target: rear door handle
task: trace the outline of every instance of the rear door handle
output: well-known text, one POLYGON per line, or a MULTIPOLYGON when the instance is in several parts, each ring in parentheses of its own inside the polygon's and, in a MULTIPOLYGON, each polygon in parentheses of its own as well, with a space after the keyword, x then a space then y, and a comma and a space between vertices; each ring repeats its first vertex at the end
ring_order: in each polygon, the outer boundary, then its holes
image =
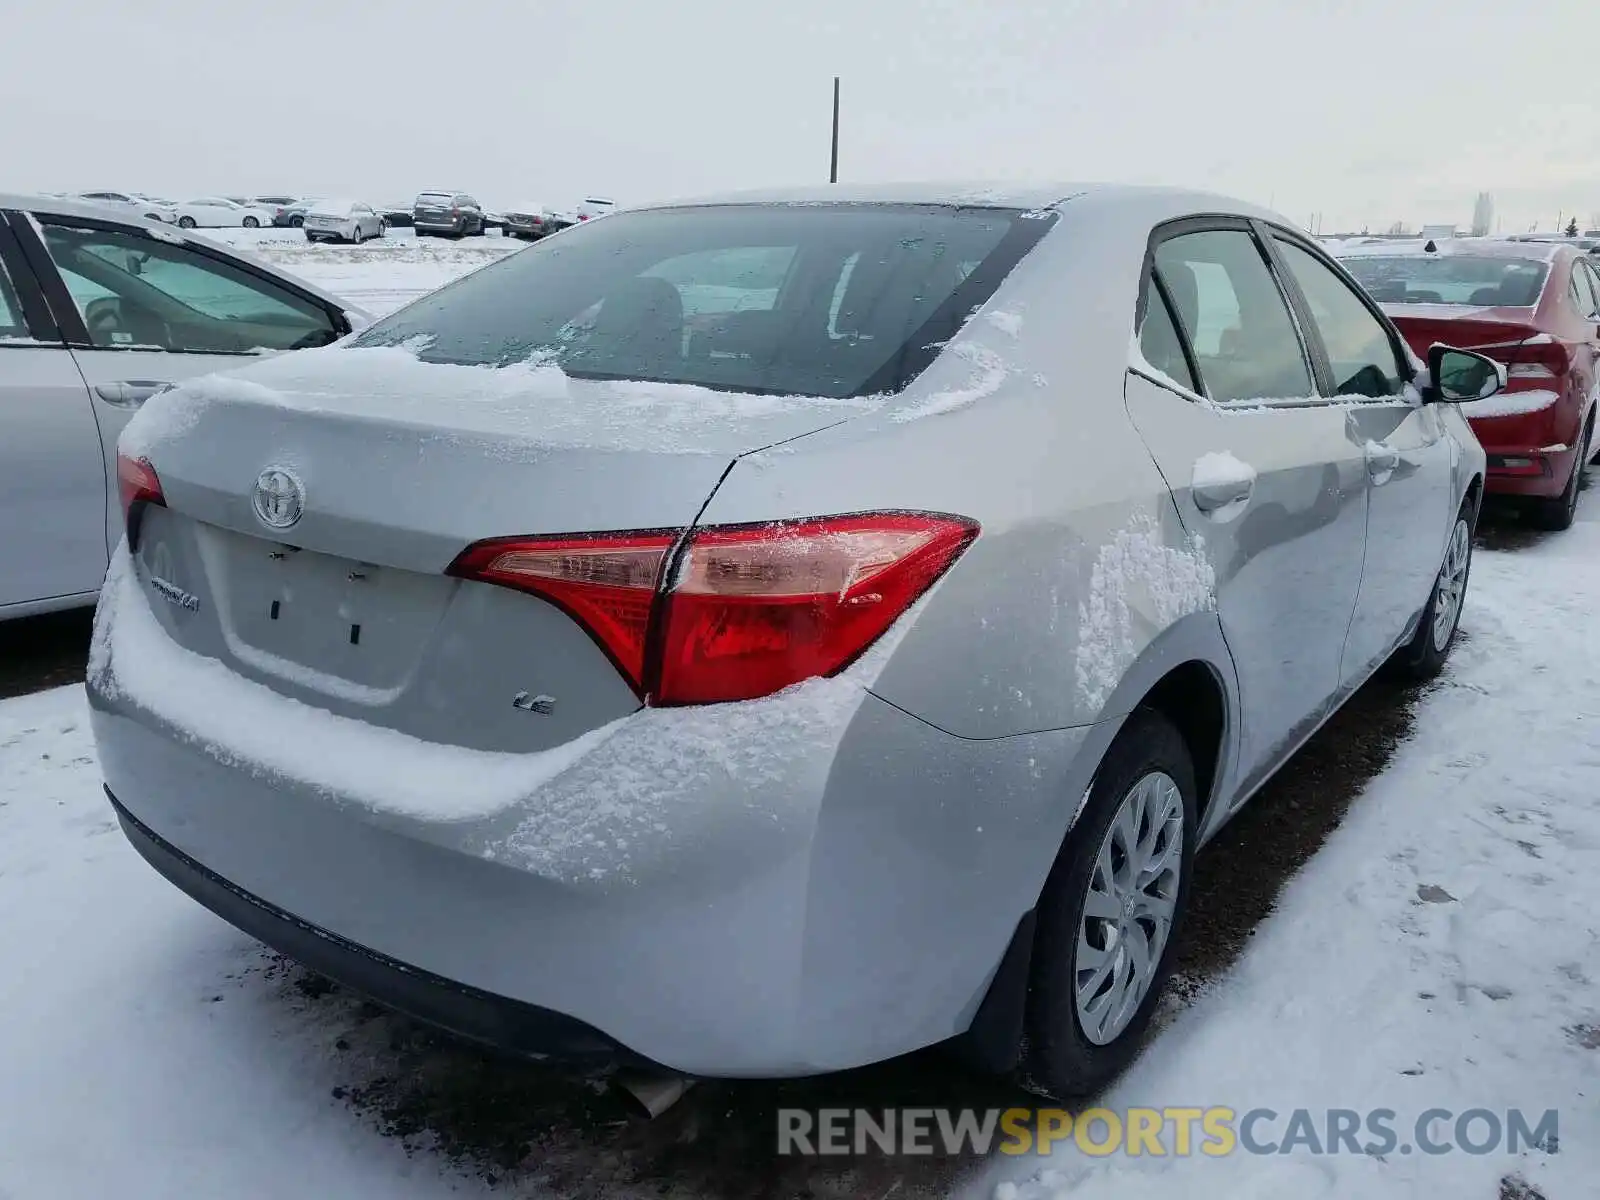
POLYGON ((1192 486, 1191 491, 1193 502, 1200 511, 1209 513, 1249 499, 1253 491, 1253 480, 1238 479, 1222 482, 1192 486))
POLYGON ((1401 457, 1399 453, 1389 448, 1370 443, 1366 449, 1366 458, 1369 474, 1375 484, 1380 485, 1385 484, 1401 462, 1401 457))
POLYGON ((137 408, 154 395, 172 386, 169 382, 159 381, 131 380, 102 383, 95 386, 95 393, 103 401, 113 406, 132 409, 137 408))

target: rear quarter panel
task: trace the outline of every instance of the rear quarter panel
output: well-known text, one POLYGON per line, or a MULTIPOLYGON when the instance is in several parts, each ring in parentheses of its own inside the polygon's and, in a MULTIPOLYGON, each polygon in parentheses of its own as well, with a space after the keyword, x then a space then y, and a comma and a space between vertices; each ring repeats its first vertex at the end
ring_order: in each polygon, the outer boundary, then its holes
POLYGON ((983 532, 920 608, 874 685, 875 694, 952 734, 988 738, 1087 724, 1126 713, 1144 693, 1139 681, 1196 655, 1231 671, 1217 628, 1204 560, 1188 545, 1162 477, 1125 414, 1123 388, 1147 225, 1113 237, 1092 220, 1074 221, 1070 203, 1061 221, 922 377, 886 410, 740 459, 701 516, 704 523, 739 522, 887 509, 947 512, 975 518, 983 532), (1151 644, 1178 625, 1156 655, 1151 644))

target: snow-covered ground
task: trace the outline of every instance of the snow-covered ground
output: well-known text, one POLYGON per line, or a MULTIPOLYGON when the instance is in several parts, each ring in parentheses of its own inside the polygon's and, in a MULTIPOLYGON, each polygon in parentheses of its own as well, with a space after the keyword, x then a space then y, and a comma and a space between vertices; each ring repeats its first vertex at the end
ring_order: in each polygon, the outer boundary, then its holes
POLYGON ((528 244, 491 231, 486 236, 453 240, 415 237, 412 229, 391 229, 385 238, 369 241, 360 246, 307 242, 301 231, 288 229, 218 229, 200 231, 203 235, 245 249, 381 317, 429 291, 528 244))

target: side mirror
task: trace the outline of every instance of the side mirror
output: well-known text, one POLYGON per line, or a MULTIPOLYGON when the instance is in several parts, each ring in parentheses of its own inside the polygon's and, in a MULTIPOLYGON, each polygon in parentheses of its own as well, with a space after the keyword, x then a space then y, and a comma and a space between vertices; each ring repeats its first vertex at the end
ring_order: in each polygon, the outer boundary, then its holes
POLYGON ((1503 390, 1507 383, 1507 370, 1505 366, 1484 355, 1435 343, 1428 351, 1428 364, 1433 383, 1431 399, 1442 402, 1455 403, 1484 399, 1503 390))

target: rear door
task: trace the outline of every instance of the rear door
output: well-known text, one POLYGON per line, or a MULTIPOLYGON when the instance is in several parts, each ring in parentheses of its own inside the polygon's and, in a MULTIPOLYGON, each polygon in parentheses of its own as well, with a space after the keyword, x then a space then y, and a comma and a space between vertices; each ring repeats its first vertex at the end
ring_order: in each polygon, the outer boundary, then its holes
POLYGON ((1365 563, 1356 608, 1343 655, 1343 680, 1347 689, 1357 686, 1387 657, 1425 606, 1440 567, 1457 505, 1455 475, 1459 449, 1445 433, 1440 405, 1423 405, 1414 391, 1406 394, 1411 372, 1396 335, 1371 302, 1315 248, 1288 231, 1273 230, 1270 241, 1288 280, 1315 355, 1322 393, 1344 406, 1362 447, 1369 493, 1365 563))
POLYGON ((8 606, 39 603, 94 592, 100 585, 108 559, 103 531, 108 483, 94 416, 84 382, 61 336, 4 214, 0 212, 0 616, 8 606))
POLYGON ((1264 247, 1248 220, 1206 217, 1164 225, 1153 235, 1140 311, 1140 361, 1135 360, 1127 385, 1127 408, 1163 473, 1196 551, 1204 554, 1214 571, 1218 615, 1236 667, 1241 694, 1240 773, 1245 795, 1329 712, 1340 683, 1340 659, 1360 580, 1365 534, 1365 468, 1359 439, 1345 412, 1319 393, 1307 351, 1264 247))
MULTIPOLYGON (((249 362, 262 355, 329 343, 346 332, 345 323, 318 300, 228 258, 152 236, 141 230, 116 223, 35 213, 35 223, 16 226, 21 248, 32 264, 91 399, 108 479, 115 479, 115 446, 124 425, 146 398, 170 383, 249 362)), ((102 504, 101 543, 114 547, 122 531, 117 506, 102 504)))

